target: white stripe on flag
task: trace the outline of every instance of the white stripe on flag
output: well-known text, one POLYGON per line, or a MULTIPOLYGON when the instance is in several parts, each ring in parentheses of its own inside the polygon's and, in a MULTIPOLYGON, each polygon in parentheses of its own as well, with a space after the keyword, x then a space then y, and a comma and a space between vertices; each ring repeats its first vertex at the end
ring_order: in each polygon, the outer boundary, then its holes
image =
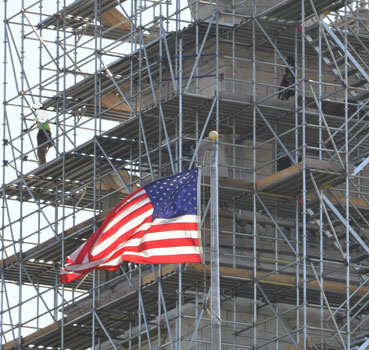
POLYGON ((85 241, 80 247, 71 254, 68 258, 74 261, 75 261, 81 251, 84 247, 86 243, 85 241))
POLYGON ((141 252, 132 252, 128 251, 122 254, 122 256, 127 255, 132 255, 144 257, 163 256, 185 255, 190 254, 199 254, 199 247, 195 246, 180 246, 176 247, 170 247, 158 248, 148 249, 141 252))
POLYGON ((171 218, 165 219, 167 218, 157 218, 153 220, 152 225, 163 225, 167 224, 186 223, 198 223, 198 219, 199 219, 198 215, 182 215, 182 216, 171 218))
POLYGON ((198 230, 179 230, 177 231, 168 231, 160 232, 146 233, 143 237, 139 238, 134 238, 124 242, 120 245, 119 245, 118 249, 125 247, 136 247, 143 243, 147 242, 151 242, 163 240, 174 239, 183 239, 187 238, 196 239, 198 238, 198 230))

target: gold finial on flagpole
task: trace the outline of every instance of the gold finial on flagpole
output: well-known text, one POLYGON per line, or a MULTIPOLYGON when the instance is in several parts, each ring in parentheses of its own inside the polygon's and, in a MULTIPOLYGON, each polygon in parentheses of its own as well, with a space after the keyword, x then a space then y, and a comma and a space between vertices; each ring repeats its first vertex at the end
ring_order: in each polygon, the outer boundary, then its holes
POLYGON ((209 136, 208 136, 210 140, 214 142, 218 139, 218 135, 217 131, 214 130, 209 132, 209 136))

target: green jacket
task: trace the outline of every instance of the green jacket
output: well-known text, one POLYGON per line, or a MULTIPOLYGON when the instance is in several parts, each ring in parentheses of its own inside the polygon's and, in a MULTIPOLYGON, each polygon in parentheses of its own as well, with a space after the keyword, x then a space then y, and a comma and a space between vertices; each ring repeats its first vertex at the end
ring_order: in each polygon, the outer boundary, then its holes
POLYGON ((36 123, 38 130, 40 130, 45 129, 45 130, 50 132, 50 127, 49 122, 41 123, 37 121, 36 123))

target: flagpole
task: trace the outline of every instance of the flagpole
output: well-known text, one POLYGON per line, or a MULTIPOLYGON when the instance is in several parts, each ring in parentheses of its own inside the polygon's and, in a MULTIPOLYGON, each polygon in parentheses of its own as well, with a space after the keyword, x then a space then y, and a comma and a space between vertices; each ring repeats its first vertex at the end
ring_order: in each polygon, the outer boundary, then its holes
POLYGON ((219 224, 218 191, 218 133, 212 130, 209 134, 209 139, 213 141, 211 152, 210 186, 211 188, 211 350, 221 350, 221 321, 220 298, 220 287, 219 264, 219 224))

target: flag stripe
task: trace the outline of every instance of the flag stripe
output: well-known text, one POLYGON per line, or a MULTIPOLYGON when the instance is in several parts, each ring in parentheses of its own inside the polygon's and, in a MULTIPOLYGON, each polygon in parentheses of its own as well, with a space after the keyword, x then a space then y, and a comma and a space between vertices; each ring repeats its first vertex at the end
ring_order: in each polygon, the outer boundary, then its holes
POLYGON ((155 237, 158 235, 154 234, 146 235, 139 239, 131 239, 128 241, 121 244, 114 252, 113 257, 117 256, 120 252, 128 251, 137 252, 143 251, 147 249, 151 249, 153 247, 163 247, 177 246, 175 247, 184 246, 196 246, 197 250, 198 240, 198 236, 197 231, 188 231, 188 232, 180 234, 177 232, 166 232, 160 237, 155 237))
POLYGON ((196 223, 186 223, 182 224, 175 224, 157 225, 153 225, 149 228, 147 230, 143 230, 137 231, 133 236, 132 234, 130 240, 136 239, 152 233, 157 235, 157 237, 160 237, 160 234, 168 232, 170 235, 170 232, 175 231, 192 231, 196 232, 197 237, 198 235, 198 227, 196 223))
POLYGON ((151 217, 153 210, 151 203, 147 203, 144 207, 138 208, 135 212, 131 213, 124 218, 119 222, 116 225, 113 229, 113 232, 109 232, 109 237, 96 244, 91 250, 90 254, 95 258, 104 252, 106 248, 112 249, 119 244, 119 241, 127 239, 138 227, 144 223, 151 221, 151 217))
MULTIPOLYGON (((119 229, 117 232, 117 237, 119 237, 115 240, 112 240, 110 245, 107 245, 104 250, 100 251, 99 253, 92 256, 91 254, 90 259, 91 261, 98 260, 104 256, 107 256, 110 252, 114 251, 122 242, 132 239, 129 237, 141 226, 139 225, 135 227, 128 231, 119 229), (118 235, 121 234, 121 236, 118 235)), ((149 217, 147 217, 145 221, 141 221, 143 222, 141 223, 150 222, 151 218, 151 214, 149 217)))
MULTIPOLYGON (((196 248, 193 246, 198 245, 198 239, 185 239, 181 239, 162 241, 157 241, 145 242, 136 247, 125 247, 116 251, 110 258, 106 260, 105 264, 111 265, 111 262, 118 258, 121 259, 119 263, 123 260, 129 260, 125 257, 134 255, 144 257, 149 257, 157 255, 160 250, 164 251, 165 247, 170 249, 170 254, 167 252, 167 256, 172 255, 176 256, 186 254, 199 254, 198 246, 196 248), (173 245, 175 245, 177 249, 173 249, 173 245)), ((104 264, 98 264, 101 266, 104 264)))
POLYGON ((137 196, 141 195, 141 192, 145 190, 141 188, 133 192, 120 202, 107 216, 104 220, 100 227, 95 231, 83 245, 83 246, 76 250, 70 257, 72 259, 77 263, 80 263, 89 250, 90 250, 102 232, 107 224, 111 221, 113 221, 115 216, 121 209, 125 207, 129 201, 134 199, 137 196))
MULTIPOLYGON (((198 254, 198 232, 194 230, 192 231, 173 231, 163 232, 160 234, 152 233, 145 236, 139 239, 131 239, 123 243, 116 249, 111 251, 105 255, 105 261, 108 261, 116 257, 121 252, 127 251, 138 252, 143 251, 150 248, 150 246, 164 247, 168 247, 172 245, 179 246, 194 245, 198 254)), ((83 269, 85 269, 101 264, 102 258, 98 259, 95 259, 88 262, 80 265, 83 269)))
POLYGON ((171 224, 172 223, 165 224, 155 225, 155 221, 153 222, 146 222, 136 229, 135 232, 130 235, 130 239, 142 237, 145 234, 153 233, 158 232, 158 233, 168 231, 193 230, 198 230, 198 227, 197 223, 191 222, 184 222, 183 224, 179 223, 171 224))
POLYGON ((128 223, 128 226, 139 225, 141 217, 134 217, 140 213, 152 209, 152 205, 150 203, 146 203, 147 207, 146 206, 143 210, 140 205, 131 207, 131 210, 136 208, 136 212, 132 213, 128 209, 128 217, 126 220, 122 212, 120 216, 120 220, 121 224, 119 222, 112 228, 107 233, 104 229, 104 221, 99 231, 103 231, 101 232, 95 231, 96 235, 90 237, 88 241, 90 241, 89 245, 85 245, 79 254, 78 259, 77 257, 76 262, 81 263, 80 257, 86 256, 87 253, 90 253, 90 255, 94 255, 95 248, 98 255, 99 250, 96 246, 96 242, 100 241, 102 236, 105 236, 105 232, 108 237, 113 236, 109 242, 114 239, 114 235, 119 227, 128 221, 129 218, 131 218, 131 222, 128 223))
POLYGON ((150 201, 146 193, 142 193, 140 192, 138 197, 136 197, 125 206, 121 208, 120 209, 115 215, 115 216, 110 222, 106 223, 106 226, 102 225, 101 229, 105 230, 103 236, 109 237, 109 233, 120 221, 120 220, 124 218, 136 210, 140 207, 146 205, 144 204, 150 203, 150 201))
POLYGON ((119 259, 119 265, 123 260, 127 261, 138 262, 137 259, 132 261, 129 257, 135 256, 138 258, 147 258, 158 256, 179 256, 192 254, 200 256, 198 247, 194 246, 198 240, 188 240, 188 246, 179 246, 174 247, 169 245, 169 243, 167 247, 158 245, 156 246, 150 246, 149 244, 143 249, 129 249, 126 251, 123 249, 117 252, 117 256, 112 256, 108 259, 97 261, 88 262, 84 264, 66 266, 68 272, 69 271, 80 273, 85 273, 105 264, 112 265, 112 261, 115 259, 119 259))
MULTIPOLYGON (((201 263, 201 258, 199 254, 189 253, 191 254, 173 255, 171 256, 166 254, 162 255, 151 256, 147 257, 135 255, 125 255, 125 258, 120 260, 130 261, 134 263, 141 264, 161 264, 163 259, 168 263, 201 263)), ((95 269, 98 269, 110 271, 115 271, 119 269, 121 262, 114 262, 114 265, 102 265, 98 267, 80 271, 80 273, 75 272, 71 272, 63 270, 61 272, 61 283, 68 283, 73 281, 79 278, 85 274, 95 269)))
MULTIPOLYGON (((143 251, 129 251, 122 254, 114 258, 119 260, 119 265, 123 261, 130 261, 139 263, 138 259, 148 259, 152 257, 177 256, 179 257, 185 255, 187 256, 191 254, 198 255, 199 251, 198 247, 188 246, 181 246, 172 248, 174 247, 153 248, 147 249, 143 251), (136 260, 132 260, 128 257, 136 257, 136 260)), ((81 265, 82 266, 69 266, 70 271, 76 273, 81 273, 83 274, 101 266, 107 265, 112 266, 114 262, 110 261, 111 262, 101 262, 97 264, 99 262, 93 262, 81 265)))
POLYGON ((188 223, 184 221, 182 217, 182 222, 177 222, 173 224, 165 224, 169 220, 161 219, 157 219, 150 223, 151 217, 152 209, 149 214, 145 213, 141 216, 134 219, 130 217, 123 220, 120 222, 121 227, 117 226, 114 235, 92 249, 90 259, 95 260, 99 259, 105 254, 109 253, 118 246, 121 242, 126 240, 128 235, 131 239, 146 233, 155 232, 179 229, 193 229, 197 230, 197 216, 191 215, 185 217, 191 222, 188 223), (163 223, 160 225, 155 225, 155 222, 163 223), (136 232, 138 227, 140 227, 140 231, 136 232), (129 221, 127 225, 122 224, 129 221), (134 223, 137 226, 131 227, 134 223), (140 219, 145 218, 145 221, 140 219))
MULTIPOLYGON (((185 230, 195 230, 198 236, 198 227, 197 223, 191 222, 187 223, 187 222, 182 223, 153 225, 155 222, 149 222, 151 217, 143 221, 141 225, 135 227, 128 231, 126 227, 123 227, 118 230, 115 236, 118 238, 113 238, 106 242, 105 249, 96 254, 95 250, 89 260, 98 260, 103 256, 109 253, 118 247, 120 243, 126 241, 126 236, 130 236, 129 241, 133 240, 132 239, 141 237, 146 234, 164 232, 174 230, 178 230, 178 232, 185 230), (138 227, 140 230, 136 231, 138 227)), ((160 220, 161 224, 164 220, 160 220)), ((195 215, 190 217, 196 217, 195 215)))

